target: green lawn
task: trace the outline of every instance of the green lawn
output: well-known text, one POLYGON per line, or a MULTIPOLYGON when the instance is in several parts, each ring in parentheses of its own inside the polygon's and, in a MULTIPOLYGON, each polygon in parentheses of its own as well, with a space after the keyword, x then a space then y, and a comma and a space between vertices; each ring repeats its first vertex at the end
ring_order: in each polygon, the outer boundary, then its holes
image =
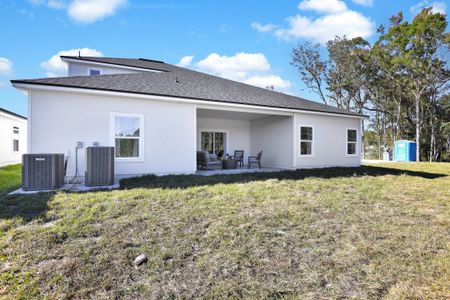
POLYGON ((0 197, 5 194, 5 193, 17 188, 20 186, 21 178, 21 164, 16 164, 18 165, 12 165, 0 168, 0 197))
MULTIPOLYGON (((9 299, 50 298, 123 298, 127 299, 154 298, 298 298, 321 299, 325 298, 450 299, 450 163, 395 163, 361 168, 310 170, 290 172, 204 177, 185 176, 151 177, 123 181, 124 190, 75 194, 63 193, 8 197, 0 192, 0 297, 9 299), (141 252, 149 256, 146 264, 136 267, 131 262, 141 252)), ((12 172, 0 168, 0 185, 3 190, 19 185, 20 167, 13 167, 12 172)))

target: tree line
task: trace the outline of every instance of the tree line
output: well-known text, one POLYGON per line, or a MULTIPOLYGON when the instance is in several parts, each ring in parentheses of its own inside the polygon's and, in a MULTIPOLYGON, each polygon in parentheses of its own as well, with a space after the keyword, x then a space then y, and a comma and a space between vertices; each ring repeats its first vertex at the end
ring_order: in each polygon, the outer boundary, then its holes
POLYGON ((417 144, 416 149, 417 160, 442 161, 450 161, 450 97, 449 93, 450 33, 446 31, 447 26, 446 15, 439 13, 433 13, 431 8, 425 8, 410 22, 405 20, 401 12, 391 17, 386 27, 382 25, 377 29, 378 39, 372 44, 360 37, 349 39, 344 36, 328 41, 326 45, 327 58, 322 58, 320 45, 309 42, 301 43, 292 50, 292 64, 298 69, 300 76, 306 87, 317 94, 324 103, 370 116, 370 121, 362 128, 365 148, 375 149, 373 155, 380 159, 383 151, 388 148, 392 149, 394 142, 401 139, 415 140, 417 144))

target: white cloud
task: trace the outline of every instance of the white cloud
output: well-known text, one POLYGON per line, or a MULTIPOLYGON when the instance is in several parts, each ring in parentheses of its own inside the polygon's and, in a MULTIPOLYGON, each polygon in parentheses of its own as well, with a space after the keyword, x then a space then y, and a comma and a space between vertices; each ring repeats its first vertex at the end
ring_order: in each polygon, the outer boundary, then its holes
POLYGON ((209 55, 204 59, 196 63, 196 67, 203 71, 223 77, 237 79, 242 79, 247 77, 249 72, 261 72, 270 70, 270 66, 265 56, 261 53, 245 53, 241 52, 236 54, 233 56, 221 56, 217 53, 213 53, 209 55))
POLYGON ((54 55, 48 60, 41 63, 41 67, 46 70, 46 75, 49 77, 67 76, 68 69, 67 64, 60 59, 60 56, 76 56, 80 53, 81 56, 103 56, 102 53, 94 49, 84 48, 76 49, 65 50, 61 51, 54 55))
POLYGON ((6 58, 2 57, 0 57, 0 75, 7 76, 11 74, 13 69, 13 62, 10 60, 6 58))
POLYGON ((354 3, 366 6, 372 6, 374 1, 372 0, 352 0, 354 3))
POLYGON ((57 9, 62 9, 66 7, 66 3, 64 1, 56 0, 48 0, 47 3, 47 4, 50 8, 57 9))
POLYGON ((291 82, 283 79, 280 76, 274 75, 270 65, 264 54, 260 53, 247 53, 241 52, 231 56, 221 55, 213 52, 203 59, 194 63, 193 62, 193 56, 186 56, 181 59, 179 65, 187 62, 195 69, 199 71, 222 77, 265 88, 269 86, 273 86, 275 90, 286 91, 291 87, 291 82))
POLYGON ((53 9, 65 9, 71 19, 80 24, 86 24, 93 23, 110 16, 114 15, 117 10, 126 4, 127 0, 30 0, 28 1, 34 5, 44 5, 53 9))
POLYGON ((251 27, 256 30, 263 33, 271 32, 272 31, 279 27, 280 26, 270 23, 266 24, 262 24, 258 22, 253 22, 252 24, 251 22, 251 27))
POLYGON ((343 1, 337 0, 305 0, 301 2, 300 2, 298 6, 299 10, 312 10, 321 13, 338 13, 346 11, 348 9, 346 5, 343 1))
POLYGON ((364 16, 361 13, 349 10, 342 13, 325 15, 325 16, 313 19, 299 15, 289 18, 289 28, 285 29, 279 29, 274 32, 275 35, 280 38, 285 40, 300 39, 298 38, 310 39, 320 43, 324 43, 332 39, 336 36, 341 36, 345 35, 348 38, 361 37, 366 38, 371 36, 374 31, 374 23, 364 16))
MULTIPOLYGON (((321 43, 324 43, 335 38, 335 36, 341 36, 345 35, 349 38, 360 37, 367 38, 373 35, 375 31, 375 23, 370 19, 359 12, 350 10, 343 1, 337 0, 305 0, 299 3, 299 10, 311 10, 322 15, 317 17, 304 16, 299 14, 287 18, 289 25, 287 28, 273 28, 267 27, 265 32, 269 32, 280 39, 288 41, 299 39, 306 39, 321 43)), ((251 26, 259 31, 256 26, 251 26)), ((357 0, 361 2, 364 0, 357 0)))
POLYGON ((30 0, 28 1, 34 5, 45 5, 53 9, 62 9, 66 7, 67 5, 67 1, 61 0, 30 0))
POLYGON ((187 67, 191 65, 192 63, 192 61, 194 57, 193 55, 188 55, 183 57, 182 57, 177 65, 178 66, 183 67, 187 67))
POLYGON ((288 90, 291 86, 291 82, 287 80, 283 80, 280 76, 274 75, 260 76, 256 75, 258 76, 253 76, 244 81, 245 83, 256 86, 265 88, 267 87, 271 87, 273 86, 275 90, 284 90, 284 91, 288 90))
POLYGON ((114 15, 117 9, 118 9, 126 3, 126 0, 74 0, 70 5, 68 9, 68 13, 71 18, 77 22, 81 23, 86 24, 92 23, 107 17, 114 15))
POLYGON ((446 14, 446 4, 443 2, 431 2, 427 0, 420 2, 410 8, 411 13, 416 14, 417 14, 424 8, 428 7, 432 7, 432 11, 433 13, 437 13, 446 14))

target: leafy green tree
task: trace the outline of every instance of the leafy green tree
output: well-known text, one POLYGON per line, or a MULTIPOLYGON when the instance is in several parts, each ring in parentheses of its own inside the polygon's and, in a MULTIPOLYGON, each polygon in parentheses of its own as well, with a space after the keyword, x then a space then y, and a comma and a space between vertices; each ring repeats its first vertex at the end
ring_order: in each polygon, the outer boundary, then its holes
POLYGON ((447 22, 444 14, 436 13, 432 13, 431 8, 426 8, 415 17, 411 23, 403 20, 402 14, 392 17, 390 27, 387 32, 382 34, 374 46, 377 55, 380 59, 381 63, 390 66, 390 71, 386 73, 386 68, 383 70, 388 77, 392 76, 392 72, 402 79, 407 88, 406 92, 410 95, 414 102, 415 114, 415 133, 417 146, 416 151, 417 160, 420 160, 421 150, 421 134, 423 115, 424 102, 428 101, 426 95, 427 91, 432 85, 448 81, 449 77, 445 62, 440 56, 440 50, 444 48, 448 50, 450 45, 450 35, 446 32, 447 22))

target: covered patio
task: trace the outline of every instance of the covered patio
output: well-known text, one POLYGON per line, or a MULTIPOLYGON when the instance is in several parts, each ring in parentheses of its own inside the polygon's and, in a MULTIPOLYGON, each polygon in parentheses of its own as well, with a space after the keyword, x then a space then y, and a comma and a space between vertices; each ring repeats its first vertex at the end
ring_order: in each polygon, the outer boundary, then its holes
POLYGON ((261 169, 257 168, 248 168, 244 167, 242 168, 231 169, 209 170, 197 170, 195 174, 197 175, 206 176, 216 175, 223 174, 236 174, 255 173, 259 173, 276 172, 283 171, 287 169, 276 168, 266 167, 262 167, 261 169))
POLYGON ((225 174, 234 174, 250 172, 270 172, 288 169, 292 169, 294 157, 293 150, 293 114, 280 111, 276 113, 262 109, 251 109, 245 108, 239 109, 228 107, 219 107, 197 106, 197 151, 207 151, 212 157, 217 156, 217 160, 223 160, 235 155, 235 151, 243 151, 243 165, 238 164, 237 169, 221 169, 207 170, 203 168, 197 168, 197 173, 202 175, 225 174), (260 151, 264 151, 261 158, 261 169, 257 164, 253 164, 248 168, 249 156, 257 156, 260 151))

